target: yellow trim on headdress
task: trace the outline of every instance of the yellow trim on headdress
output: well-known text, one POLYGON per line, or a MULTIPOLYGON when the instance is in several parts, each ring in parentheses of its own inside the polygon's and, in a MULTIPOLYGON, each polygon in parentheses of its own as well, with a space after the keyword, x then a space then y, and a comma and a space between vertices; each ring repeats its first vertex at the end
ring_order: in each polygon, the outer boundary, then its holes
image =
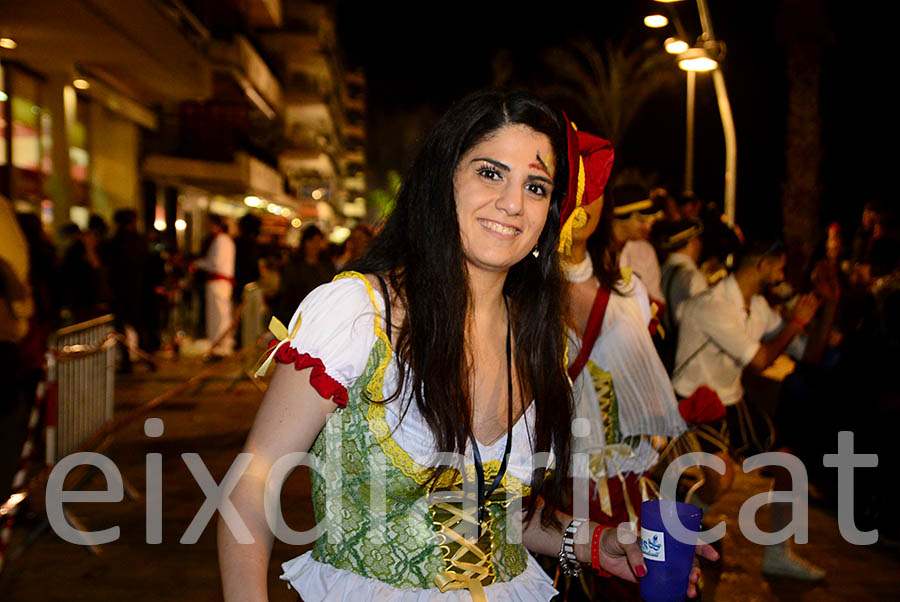
POLYGON ((572 242, 572 233, 573 229, 583 227, 587 222, 587 215, 582 205, 585 187, 585 172, 583 158, 579 155, 578 175, 575 204, 575 208, 562 226, 558 248, 558 252, 567 257, 571 252, 572 242))
POLYGON ((654 205, 650 199, 644 199, 620 206, 614 208, 614 215, 619 216, 627 215, 636 211, 640 211, 644 209, 652 208, 654 205))
POLYGON ((692 226, 667 238, 663 243, 665 247, 673 246, 699 235, 704 231, 702 225, 692 225, 692 226))

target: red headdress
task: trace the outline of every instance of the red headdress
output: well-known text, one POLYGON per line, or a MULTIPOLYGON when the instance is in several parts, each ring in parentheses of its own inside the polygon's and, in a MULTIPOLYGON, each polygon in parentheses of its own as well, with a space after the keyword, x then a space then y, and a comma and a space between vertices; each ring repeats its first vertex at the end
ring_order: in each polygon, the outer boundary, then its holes
POLYGON ((568 141, 569 179, 568 192, 562 203, 560 240, 558 250, 562 255, 568 255, 571 249, 573 229, 584 226, 587 218, 584 207, 601 198, 612 168, 614 157, 614 149, 609 141, 589 133, 577 131, 576 127, 566 116, 568 141))

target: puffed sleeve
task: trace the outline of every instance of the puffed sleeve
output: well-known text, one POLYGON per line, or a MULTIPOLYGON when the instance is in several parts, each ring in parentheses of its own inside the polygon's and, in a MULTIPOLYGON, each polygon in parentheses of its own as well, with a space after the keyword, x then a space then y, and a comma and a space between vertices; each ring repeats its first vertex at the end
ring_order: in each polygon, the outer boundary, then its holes
POLYGON ((640 309, 644 324, 648 325, 653 317, 653 313, 649 291, 646 285, 640 277, 632 273, 624 281, 625 283, 623 292, 627 295, 633 297, 636 301, 640 309))
POLYGON ((330 399, 340 407, 346 407, 348 401, 347 390, 363 374, 370 353, 376 341, 376 328, 382 328, 382 296, 374 294, 368 281, 361 275, 352 275, 317 287, 301 303, 288 325, 289 341, 277 347, 274 358, 278 363, 293 364, 297 370, 312 368, 310 383, 323 398, 330 399))

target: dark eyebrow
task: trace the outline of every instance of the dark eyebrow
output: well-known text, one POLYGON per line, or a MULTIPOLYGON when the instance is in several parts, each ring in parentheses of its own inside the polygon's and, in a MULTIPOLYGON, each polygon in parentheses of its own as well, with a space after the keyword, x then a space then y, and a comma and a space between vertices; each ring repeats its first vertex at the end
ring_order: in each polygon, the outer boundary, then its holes
POLYGON ((508 166, 500 162, 493 159, 487 158, 473 158, 471 162, 477 162, 482 161, 490 163, 495 166, 507 172, 511 171, 508 166))
POLYGON ((535 175, 529 175, 527 179, 530 180, 536 180, 540 181, 545 182, 551 186, 554 184, 552 180, 543 176, 535 175))

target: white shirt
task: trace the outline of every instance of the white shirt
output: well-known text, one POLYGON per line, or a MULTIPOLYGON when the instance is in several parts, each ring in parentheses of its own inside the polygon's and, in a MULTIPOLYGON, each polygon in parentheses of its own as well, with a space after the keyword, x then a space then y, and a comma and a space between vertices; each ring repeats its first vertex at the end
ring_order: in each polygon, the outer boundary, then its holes
MULTIPOLYGON (((651 317, 651 310, 646 288, 638 277, 632 277, 630 283, 618 282, 620 291, 611 294, 601 328, 601 332, 589 354, 589 361, 610 375, 618 404, 618 414, 615 418, 622 436, 626 437, 658 435, 675 438, 688 429, 678 410, 678 405, 667 373, 654 347, 648 328, 651 317)), ((588 366, 584 367, 573 386, 577 417, 587 418, 592 425, 591 432, 584 436, 576 435, 572 449, 577 452, 601 453, 605 447, 603 435, 604 422, 588 366)), ((639 446, 626 456, 607 457, 607 471, 611 474, 630 472, 641 473, 650 469, 657 461, 658 455, 646 437, 639 446)), ((579 339, 569 351, 570 362, 577 356, 581 343, 579 339)))
POLYGON ((666 305, 666 310, 664 314, 664 326, 671 331, 672 325, 669 320, 674 320, 674 325, 678 326, 681 322, 684 301, 708 289, 707 281, 696 265, 692 258, 679 252, 673 252, 667 258, 662 268, 661 287, 666 305))
POLYGON ((216 235, 209 248, 205 256, 195 262, 196 266, 209 272, 230 278, 234 278, 234 273, 236 249, 234 241, 226 234, 221 232, 216 235))
MULTIPOLYGON (((288 325, 287 332, 296 332, 288 344, 301 356, 308 356, 321 362, 323 373, 311 370, 310 383, 318 392, 320 380, 334 380, 350 392, 365 374, 377 340, 388 341, 383 333, 385 306, 381 292, 371 286, 363 275, 356 274, 317 287, 301 303, 288 325)), ((384 410, 383 419, 369 409, 368 426, 385 455, 372 452, 372 461, 391 462, 402 471, 417 470, 417 466, 434 466, 435 441, 430 428, 413 400, 412 375, 407 371, 405 383, 401 383, 396 360, 388 355, 389 360, 381 387, 383 398, 388 399, 400 388, 397 398, 385 403, 364 401, 365 392, 349 394, 348 404, 364 403, 384 410)), ((442 594, 438 588, 401 589, 376 578, 368 577, 314 559, 311 551, 282 564, 281 580, 288 581, 303 599, 312 602, 354 602, 360 600, 383 602, 472 602, 471 594, 465 590, 453 590, 442 594)), ((550 579, 530 554, 525 554, 526 569, 513 579, 485 586, 486 597, 493 602, 544 602, 557 594, 550 579)), ((528 486, 534 471, 535 406, 532 402, 513 426, 511 453, 506 472, 528 486)), ((489 445, 478 444, 484 463, 503 458, 506 435, 489 445)), ((401 526, 399 522, 387 522, 387 537, 417 537, 404 531, 394 531, 401 526)), ((421 494, 421 490, 395 485, 388 485, 391 495, 421 494)), ((428 507, 423 498, 406 511, 428 515, 428 507)), ((473 453, 471 444, 466 447, 464 465, 473 469, 473 453)), ((339 410, 331 417, 331 425, 340 428, 339 410)), ((553 465, 552 453, 547 464, 553 465)))
MULTIPOLYGON (((771 309, 762 295, 751 296, 749 312, 745 307, 743 295, 733 274, 715 286, 685 302, 679 334, 673 381, 675 392, 684 397, 689 396, 699 386, 704 384, 716 391, 724 405, 733 405, 743 397, 741 378, 742 372, 759 350, 761 342, 776 336, 785 325, 781 317, 771 309)), ((789 354, 795 357, 801 356, 805 347, 805 337, 795 337, 788 349, 789 354)))
POLYGON ((660 265, 654 248, 647 240, 631 240, 626 242, 619 256, 619 266, 631 269, 641 280, 646 287, 652 299, 662 300, 663 296, 660 287, 660 265))

